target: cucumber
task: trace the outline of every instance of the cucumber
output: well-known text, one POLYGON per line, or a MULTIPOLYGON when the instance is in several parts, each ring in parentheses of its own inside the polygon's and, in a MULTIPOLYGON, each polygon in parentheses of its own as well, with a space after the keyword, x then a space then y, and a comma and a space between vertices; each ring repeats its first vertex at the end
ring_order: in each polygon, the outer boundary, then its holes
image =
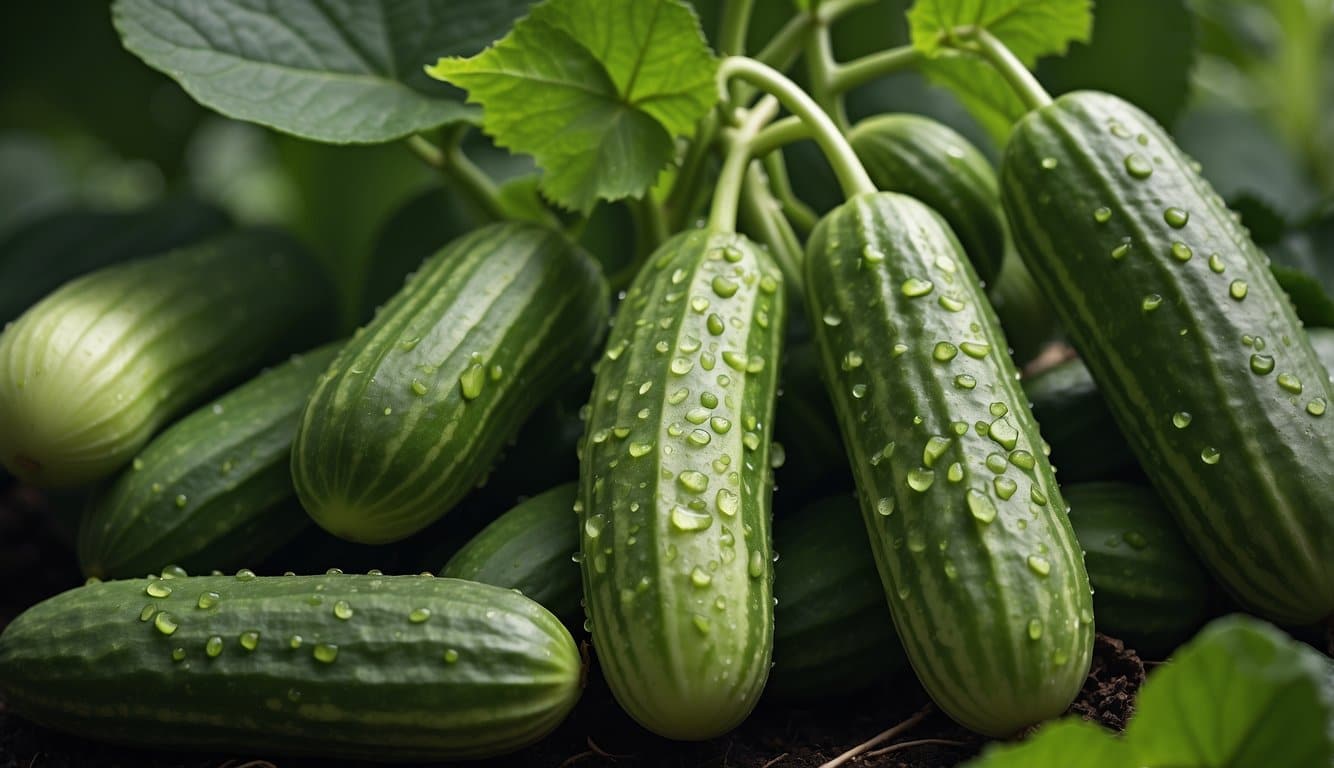
POLYGON ((234 569, 247 560, 263 559, 309 524, 309 518, 296 502, 289 469, 292 439, 300 414, 320 372, 332 361, 342 344, 336 343, 291 359, 182 419, 153 440, 97 499, 82 521, 78 543, 79 559, 86 576, 104 578, 125 578, 159 571, 173 563, 190 572, 234 569))
POLYGON ((0 461, 21 480, 39 486, 73 486, 105 476, 127 463, 158 429, 179 412, 262 365, 325 339, 333 313, 332 289, 316 265, 294 240, 276 230, 254 229, 233 233, 159 256, 108 267, 69 282, 31 308, 0 336, 0 461))
POLYGON ((825 374, 859 491, 863 516, 896 629, 918 678, 937 706, 964 726, 987 735, 1003 736, 1062 713, 1080 690, 1091 662, 1093 614, 1086 572, 1058 488, 994 314, 959 243, 939 215, 911 197, 883 192, 859 195, 831 211, 818 223, 806 248, 806 291, 825 374))
POLYGON ((1115 96, 1087 91, 1068 94, 1020 119, 1007 145, 1002 166, 1002 195, 1016 241, 1041 289, 1053 305, 1143 467, 1197 553, 1245 607, 1279 623, 1309 624, 1334 614, 1334 418, 1325 415, 1334 388, 1261 253, 1196 168, 1151 117, 1115 96))
POLYGON ((579 548, 577 519, 574 509, 578 488, 575 482, 556 487, 519 504, 496 519, 453 555, 439 574, 444 577, 463 579, 518 590, 564 620, 581 614, 582 589, 579 570, 570 558, 579 548))
POLYGON ((190 199, 175 199, 127 213, 72 209, 51 214, 29 223, 0 242, 0 326, 16 318, 37 301, 66 282, 94 270, 131 259, 158 254, 223 232, 230 224, 228 216, 216 207, 190 199))
POLYGON ((1093 589, 1098 630, 1126 641, 1140 652, 1164 659, 1174 648, 1192 636, 1206 622, 1214 596, 1209 577, 1157 496, 1146 488, 1120 483, 1088 483, 1062 486, 1062 490, 1070 509, 1070 520, 1086 553, 1086 564, 1093 589))
POLYGON ((785 308, 781 275, 764 250, 740 235, 694 229, 665 241, 637 276, 619 310, 604 357, 598 364, 581 461, 580 500, 582 574, 587 613, 601 667, 617 701, 637 721, 653 732, 674 739, 706 739, 730 730, 748 715, 762 692, 770 662, 773 620, 770 530, 770 440, 785 308))
POLYGON ((302 417, 293 446, 292 473, 301 503, 319 525, 339 537, 362 543, 386 543, 407 537, 445 514, 488 470, 497 454, 544 397, 590 357, 607 323, 608 288, 595 262, 556 231, 532 224, 500 223, 478 229, 454 241, 430 258, 383 310, 346 345, 316 387, 302 417))
POLYGON ((940 214, 957 237, 982 281, 990 285, 1001 272, 1006 253, 1006 235, 1000 206, 997 179, 991 163, 971 142, 948 126, 928 117, 912 114, 883 114, 860 121, 848 134, 849 141, 877 188, 904 194, 918 199, 940 214))
POLYGON ((1088 370, 1079 358, 1071 358, 1022 381, 1022 385, 1031 403, 1033 414, 1041 428, 1042 437, 1051 445, 1050 462, 1057 470, 1062 484, 1113 479, 1135 471, 1137 467, 1134 456, 1088 370))
POLYGON ((265 752, 388 761, 459 759, 503 754, 538 740, 563 720, 580 696, 581 658, 568 630, 541 606, 509 590, 459 580, 417 576, 342 575, 259 577, 244 570, 233 576, 122 580, 79 587, 38 604, 15 619, 0 636, 0 682, 11 710, 45 726, 99 740, 163 748, 265 752))
POLYGON ((830 497, 778 518, 774 524, 774 546, 780 557, 775 566, 775 625, 773 665, 765 695, 794 700, 847 695, 881 683, 905 669, 907 661, 888 612, 857 501, 851 496, 830 497))

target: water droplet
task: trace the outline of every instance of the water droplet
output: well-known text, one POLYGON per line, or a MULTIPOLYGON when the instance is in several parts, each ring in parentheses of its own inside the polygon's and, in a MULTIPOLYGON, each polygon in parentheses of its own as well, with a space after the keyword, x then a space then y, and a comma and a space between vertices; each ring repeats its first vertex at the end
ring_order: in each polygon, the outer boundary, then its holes
POLYGON ((1124 259, 1129 252, 1132 246, 1131 242, 1126 241, 1114 247, 1111 251, 1111 258, 1118 261, 1124 259))
POLYGON ((207 591, 200 594, 197 600, 197 607, 200 609, 208 609, 217 605, 221 598, 219 593, 212 591, 207 591))
POLYGON ((713 518, 709 514, 693 511, 683 506, 677 505, 672 508, 670 518, 673 525, 678 531, 695 532, 704 530, 712 526, 713 518))
POLYGON ((1142 156, 1136 153, 1132 153, 1124 158, 1124 165, 1125 169, 1133 178, 1140 179, 1147 179, 1153 172, 1152 164, 1142 156))
POLYGON ((915 526, 910 526, 907 532, 906 541, 909 551, 916 553, 924 552, 926 548, 926 540, 925 535, 919 527, 915 526))
POLYGON ((1001 474, 1005 472, 1007 468, 1007 460, 1004 455, 997 453, 992 453, 987 456, 985 460, 985 466, 994 473, 1001 474))
POLYGON ((1166 223, 1170 226, 1177 229, 1183 228, 1189 222, 1189 212, 1179 208, 1170 207, 1164 210, 1163 218, 1166 223))
POLYGON ((185 649, 182 647, 177 647, 172 650, 171 656, 172 660, 178 663, 184 660, 187 654, 185 649))
POLYGON ((691 572, 690 577, 691 583, 697 588, 704 588, 711 584, 712 578, 710 574, 698 566, 695 566, 691 572))
POLYGON ((288 643, 290 649, 299 649, 302 645, 304 641, 301 635, 297 634, 290 637, 288 643))
POLYGON ((459 377, 461 393, 465 400, 473 400, 480 396, 483 388, 485 377, 484 367, 479 363, 472 363, 459 377))
POLYGON ((922 467, 920 468, 914 468, 908 471, 906 480, 909 487, 918 492, 924 492, 932 486, 935 474, 933 470, 922 467))
POLYGON ((701 429, 694 429, 686 437, 687 442, 694 446, 701 447, 711 443, 711 436, 708 431, 701 429))
POLYGON ((971 390, 976 387, 977 381, 975 377, 967 374, 959 374, 954 379, 954 385, 960 389, 971 390))
POLYGON ((1171 256, 1176 260, 1183 263, 1189 261, 1193 255, 1193 250, 1183 242, 1177 241, 1172 243, 1170 250, 1171 256))
POLYGON ((730 350, 724 350, 721 355, 724 362, 729 367, 738 372, 745 372, 748 364, 748 358, 746 354, 730 350))
POLYGON ((867 389, 867 385, 864 383, 857 383, 851 389, 851 393, 854 398, 859 399, 863 398, 865 396, 867 389))
POLYGON ((895 507, 894 500, 890 497, 881 497, 876 504, 876 510, 879 515, 887 517, 893 514, 895 507))
POLYGON ((896 358, 908 351, 909 347, 902 343, 896 343, 891 350, 891 357, 896 358))
POLYGON ((686 470, 679 473, 677 477, 678 482, 685 490, 698 494, 705 492, 708 487, 709 481, 708 477, 701 472, 693 470, 686 470))
POLYGON ((1053 157, 1044 157, 1040 162, 1041 167, 1048 170, 1055 169, 1058 165, 1058 160, 1053 157))
POLYGON ((974 518, 983 524, 990 524, 996 517, 998 512, 994 504, 988 496, 981 492, 970 488, 965 495, 967 505, 974 518))
POLYGON ((606 525, 607 519, 603 514, 594 514, 585 521, 584 530, 587 537, 591 539, 596 539, 600 536, 606 525))
POLYGON ((946 341, 940 341, 935 344, 932 354, 934 360, 938 362, 948 362, 954 359, 957 355, 959 350, 954 344, 946 341))
POLYGON ((151 603, 143 607, 139 615, 139 620, 142 622, 146 622, 150 620, 156 612, 156 609, 151 603))
POLYGON ((1207 446, 1202 449, 1200 456, 1202 461, 1207 464, 1212 465, 1217 464, 1221 458, 1221 451, 1211 446, 1207 446))
POLYGON ((842 370, 846 371, 850 371, 863 366, 864 359, 861 353, 855 350, 850 350, 844 356, 842 363, 842 370))
POLYGON ((333 615, 340 620, 347 620, 351 618, 354 612, 352 608, 348 602, 344 600, 338 600, 333 607, 333 615))
POLYGON ((1031 487, 1030 494, 1030 499, 1039 506, 1046 506, 1048 502, 1048 498, 1040 489, 1036 483, 1031 487))
POLYGON ((1251 355, 1250 360, 1250 368, 1252 372, 1258 375, 1266 375, 1273 371, 1275 364, 1274 358, 1272 356, 1256 353, 1251 355))
POLYGON ((1122 537, 1125 542, 1133 548, 1137 550, 1144 550, 1148 545, 1147 539, 1139 531, 1125 531, 1122 537))
POLYGON ((717 296, 724 299, 732 297, 737 293, 739 286, 737 282, 720 275, 714 277, 711 284, 712 289, 717 296))
POLYGON ((1108 222, 1112 216, 1112 212, 1110 208, 1103 206, 1094 210, 1093 215, 1094 221, 1101 224, 1108 222))
POLYGON ((1007 450, 1012 450, 1017 446, 1018 434, 1017 429, 1002 417, 992 422, 988 427, 988 436, 1007 450))
POLYGON ((719 434, 726 434, 730 429, 732 424, 731 421, 725 418, 716 416, 710 418, 710 427, 719 434))
POLYGON ((748 573, 753 578, 758 578, 764 574, 765 568, 765 563, 764 558, 759 550, 753 550, 750 554, 748 564, 748 573))
POLYGON ((839 326, 842 322, 842 318, 834 309, 828 309, 823 316, 823 322, 827 325, 831 327, 839 326))
POLYGON ((947 471, 947 480, 952 483, 957 483, 961 481, 963 477, 963 468, 960 462, 954 462, 949 467, 947 471))
POLYGON ((951 312, 957 312, 961 311, 966 307, 963 301, 948 296, 942 295, 938 299, 938 304, 944 309, 951 312))
POLYGON ((1248 286, 1246 282, 1239 279, 1231 282, 1229 286, 1229 295, 1234 299, 1239 301, 1244 299, 1247 295, 1248 291, 1248 286))
POLYGON ((149 583, 145 588, 145 593, 154 598, 167 598, 172 592, 172 588, 161 581, 155 581, 149 583))
POLYGON ((915 298, 929 294, 934 289, 934 284, 928 280, 912 277, 904 281, 901 286, 901 291, 904 296, 915 298))
POLYGON ((1173 414, 1172 418, 1172 422, 1175 427, 1179 429, 1183 429, 1190 425, 1193 418, 1192 413, 1185 411, 1180 411, 1173 414))
POLYGON ((962 351, 967 355, 975 359, 981 359, 986 357, 989 353, 990 349, 990 345, 983 342, 962 342, 959 346, 962 351))
POLYGON ((1040 576, 1045 577, 1049 575, 1051 568, 1050 563, 1045 557, 1038 555, 1030 555, 1027 559, 1027 564, 1031 571, 1040 576))
POLYGON ((683 357, 678 357, 673 359, 669 367, 670 372, 678 376, 688 374, 693 368, 693 361, 683 357))
POLYGON ((729 517, 735 516, 739 509, 740 498, 737 494, 727 489, 720 489, 717 493, 715 499, 717 508, 720 513, 729 517))
POLYGON ((997 496, 1003 500, 1007 500, 1012 497, 1017 490, 1017 484, 1009 478, 1005 477, 997 477, 993 479, 993 485, 997 496))
POLYGON ((1161 295, 1154 293, 1145 296, 1141 303, 1142 310, 1147 313, 1155 310, 1161 306, 1163 299, 1161 295))
POLYGON ((936 461, 943 455, 950 445, 950 440, 942 436, 931 436, 928 440, 923 451, 923 462, 926 467, 933 467, 936 461))
POLYGON ((1208 264, 1211 270, 1215 273, 1220 274, 1224 272, 1226 267, 1221 255, 1217 253, 1214 253, 1209 256, 1208 264))
POLYGON ((157 631, 164 635, 169 636, 173 634, 177 631, 179 625, 171 614, 165 611, 157 613, 154 617, 153 622, 157 631))
POLYGON ((257 649, 260 637, 259 631, 245 631, 240 634, 238 638, 238 643, 246 652, 252 652, 257 649))
POLYGON ((322 663, 331 664, 336 660, 339 649, 337 645, 332 643, 319 643, 314 646, 312 653, 314 659, 322 663))
POLYGON ((393 411, 392 407, 386 407, 383 411, 383 416, 388 416, 392 415, 393 411))
POLYGON ((1043 633, 1043 626, 1041 621, 1037 618, 1029 620, 1027 627, 1027 633, 1030 639, 1037 640, 1041 638, 1043 633))
POLYGON ((1326 411, 1327 406, 1324 398, 1316 398, 1309 402, 1306 408, 1307 412, 1313 416, 1323 416, 1326 411))
POLYGON ((1303 390, 1303 386, 1300 380, 1292 374, 1284 373, 1277 376, 1277 384, 1284 390, 1293 394, 1301 394, 1303 390))
POLYGON ((1023 450, 1014 450, 1009 457, 1011 463, 1023 470, 1032 470, 1035 466, 1036 462, 1035 458, 1030 452, 1023 450))
POLYGON ((144 463, 142 459, 137 457, 132 461, 132 466, 133 470, 138 471, 142 470, 144 466, 144 463))
POLYGON ((214 635, 208 638, 205 644, 205 652, 207 657, 214 658, 220 656, 223 650, 223 639, 219 636, 214 635))

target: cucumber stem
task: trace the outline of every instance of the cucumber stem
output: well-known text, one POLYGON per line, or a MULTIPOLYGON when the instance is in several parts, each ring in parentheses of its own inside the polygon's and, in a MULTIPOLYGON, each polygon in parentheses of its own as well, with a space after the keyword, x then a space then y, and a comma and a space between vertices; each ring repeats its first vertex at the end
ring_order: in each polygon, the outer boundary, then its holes
POLYGON ((809 235, 818 221, 818 215, 804 202, 797 197, 791 185, 784 156, 781 152, 772 152, 758 159, 768 177, 770 191, 782 206, 783 212, 795 229, 800 230, 803 235, 809 235))
POLYGON ((806 57, 811 94, 816 102, 829 114, 840 131, 846 133, 850 127, 843 96, 830 88, 839 66, 834 56, 829 21, 818 17, 809 34, 809 46, 806 57))
POLYGON ((876 188, 845 138, 833 121, 803 90, 784 75, 763 63, 743 57, 728 57, 720 65, 718 75, 720 83, 725 85, 731 78, 737 78, 757 86, 775 96, 791 111, 810 126, 813 138, 820 147, 834 171, 846 197, 877 191, 876 188))
POLYGON ((812 133, 807 123, 795 116, 788 116, 772 123, 760 131, 752 142, 752 154, 757 157, 762 157, 788 144, 798 141, 812 138, 812 133))
POLYGON ((751 153, 750 142, 765 123, 778 112, 778 100, 772 96, 767 96, 746 114, 740 126, 730 133, 728 151, 716 185, 709 220, 709 228, 720 231, 735 232, 739 201, 751 153))
POLYGON ((784 278, 785 287, 791 300, 802 301, 804 296, 803 253, 801 242, 771 191, 771 185, 758 161, 752 160, 747 168, 741 199, 741 204, 748 227, 769 249, 784 278))
POLYGON ((451 128, 442 146, 438 146, 419 134, 414 134, 406 139, 407 147, 430 167, 438 171, 454 184, 488 217, 495 222, 511 219, 502 201, 496 184, 464 154, 461 147, 461 139, 466 130, 464 126, 460 128, 451 128))
POLYGON ((746 39, 754 0, 730 0, 724 5, 719 34, 719 51, 725 55, 744 55, 746 47, 746 39))
POLYGON ((919 51, 911 45, 904 45, 875 53, 836 67, 832 70, 827 88, 832 94, 842 94, 881 77, 907 70, 918 65, 921 60, 919 51))
POLYGON ((980 27, 967 27, 955 31, 957 35, 962 39, 975 41, 977 47, 976 52, 988 61, 1002 76, 1013 89, 1029 110, 1036 109, 1052 104, 1052 97, 1042 86, 1034 75, 1014 54, 1005 44, 985 29, 980 27))

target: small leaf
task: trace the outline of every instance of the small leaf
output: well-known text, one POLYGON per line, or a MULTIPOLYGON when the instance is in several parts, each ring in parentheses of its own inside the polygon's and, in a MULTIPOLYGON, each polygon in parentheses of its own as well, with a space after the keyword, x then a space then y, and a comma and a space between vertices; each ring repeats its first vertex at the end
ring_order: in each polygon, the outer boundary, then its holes
POLYGON ((1334 762, 1334 689, 1331 685, 1331 660, 1294 641, 1269 624, 1241 615, 1233 615, 1214 621, 1149 678, 1138 697, 1136 713, 1126 732, 1126 741, 1134 750, 1139 765, 1151 768, 1190 766, 1201 768, 1229 768, 1235 766, 1327 766, 1334 762))
POLYGON ((254 0, 115 0, 112 17, 126 47, 151 66, 173 77, 200 103, 230 117, 253 122, 309 139, 331 143, 381 143, 459 120, 475 119, 475 111, 459 103, 456 96, 431 83, 421 72, 421 63, 442 55, 472 54, 498 37, 528 5, 527 0, 285 0, 279 3, 254 0))
POLYGON ((963 54, 950 54, 927 60, 922 69, 930 80, 951 90, 963 105, 998 145, 1003 145, 1014 122, 1028 110, 1011 87, 995 69, 981 59, 963 54))
POLYGON ((611 200, 645 193, 675 153, 674 137, 691 135, 696 122, 716 103, 716 62, 710 54, 692 9, 678 0, 549 0, 539 5, 501 41, 471 59, 443 58, 426 70, 431 76, 468 89, 470 102, 484 105, 483 128, 502 148, 532 154, 545 173, 541 189, 557 203, 586 213, 599 198, 611 200))
POLYGON ((965 764, 963 768, 1066 768, 1072 766, 1083 768, 1136 768, 1133 752, 1120 739, 1096 725, 1078 719, 1065 719, 1042 727, 1034 736, 1018 744, 998 744, 989 748, 979 757, 965 764))

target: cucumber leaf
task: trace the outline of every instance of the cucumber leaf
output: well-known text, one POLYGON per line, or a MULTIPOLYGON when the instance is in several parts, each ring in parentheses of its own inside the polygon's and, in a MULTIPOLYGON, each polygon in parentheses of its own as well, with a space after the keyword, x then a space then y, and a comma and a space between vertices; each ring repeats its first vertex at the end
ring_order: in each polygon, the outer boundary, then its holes
POLYGON ((482 126, 500 147, 532 155, 543 172, 542 191, 555 202, 576 211, 589 212, 598 199, 611 200, 644 194, 675 155, 674 137, 693 135, 695 123, 717 103, 716 65, 692 8, 678 0, 547 0, 534 8, 505 38, 473 58, 445 57, 425 70, 432 76, 468 90, 468 101, 484 106, 482 126))
POLYGON ((328 143, 382 143, 459 120, 476 120, 476 111, 461 104, 458 93, 441 88, 422 73, 420 64, 442 55, 470 55, 499 37, 528 5, 528 0, 285 0, 276 3, 257 0, 116 0, 112 7, 113 19, 125 46, 152 67, 172 76, 196 101, 227 116, 264 125, 300 137, 328 143))
POLYGON ((1196 766, 1203 768, 1230 768, 1236 766, 1328 766, 1334 763, 1334 687, 1331 683, 1331 661, 1311 648, 1296 642, 1269 624, 1238 614, 1214 621, 1174 655, 1171 661, 1152 675, 1138 695, 1135 716, 1127 727, 1125 739, 1134 749, 1138 765, 1153 768, 1196 766))
POLYGON ((957 29, 968 27, 981 27, 1002 41, 1026 67, 1033 68, 1039 57, 1065 53, 1071 41, 1089 42, 1092 28, 1090 0, 918 0, 908 13, 912 43, 927 58, 923 70, 929 78, 952 90, 999 144, 1003 144, 1012 123, 1026 112, 1024 105, 994 69, 979 57, 959 54, 954 45, 957 29))
POLYGON ((1133 752, 1127 744, 1099 726, 1080 720, 1069 718, 1044 726, 1032 737, 1018 744, 998 744, 989 748, 979 757, 965 764, 964 768, 1066 768, 1073 765, 1082 768, 1137 768, 1133 752))

